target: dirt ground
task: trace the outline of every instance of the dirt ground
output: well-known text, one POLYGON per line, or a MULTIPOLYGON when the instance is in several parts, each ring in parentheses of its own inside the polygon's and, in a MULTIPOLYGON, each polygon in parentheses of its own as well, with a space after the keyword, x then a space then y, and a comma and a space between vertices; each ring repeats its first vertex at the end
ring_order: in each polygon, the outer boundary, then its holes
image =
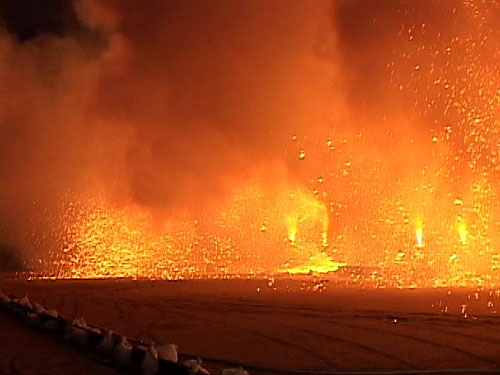
MULTIPOLYGON (((54 308, 69 317, 84 316, 88 324, 106 327, 131 337, 155 340, 160 343, 178 343, 181 352, 198 355, 203 358, 222 359, 260 366, 284 369, 347 370, 387 370, 443 368, 500 368, 500 320, 496 313, 497 295, 485 291, 475 294, 473 290, 462 289, 404 290, 363 290, 340 288, 329 285, 323 292, 313 291, 308 283, 300 280, 278 280, 271 286, 264 280, 154 282, 148 281, 26 281, 4 278, 0 282, 0 287, 5 293, 23 296, 26 292, 32 300, 54 308)), ((0 311, 0 374, 117 374, 118 370, 95 361, 63 342, 45 333, 32 330, 0 311)), ((222 365, 206 361, 207 367, 217 373, 222 365)))

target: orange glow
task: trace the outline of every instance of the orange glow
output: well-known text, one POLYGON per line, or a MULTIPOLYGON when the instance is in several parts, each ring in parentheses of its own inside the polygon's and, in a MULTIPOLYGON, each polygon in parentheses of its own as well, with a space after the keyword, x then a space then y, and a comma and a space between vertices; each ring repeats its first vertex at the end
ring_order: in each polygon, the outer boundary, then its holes
POLYGON ((292 274, 326 274, 331 272, 335 272, 348 264, 345 263, 335 262, 325 253, 318 253, 318 254, 311 256, 309 260, 302 264, 297 266, 284 268, 280 271, 282 272, 292 274))
MULTIPOLYGON (((49 261, 42 266, 53 270, 53 264, 57 264, 53 273, 45 276, 60 278, 105 278, 112 277, 174 279, 208 277, 223 278, 247 275, 280 272, 284 265, 289 263, 298 264, 305 262, 327 248, 328 216, 326 206, 311 194, 284 186, 277 190, 271 191, 257 184, 246 184, 235 192, 227 202, 195 219, 184 217, 168 219, 160 229, 155 225, 156 219, 146 210, 138 206, 131 206, 120 208, 110 206, 105 200, 89 200, 80 205, 70 205, 66 219, 66 234, 63 255, 49 261)), ((329 272, 338 268, 330 259, 322 269, 319 263, 313 268, 318 271, 329 272)))
MULTIPOLYGON (((406 20, 387 31, 383 26, 372 44, 334 45, 348 56, 364 56, 367 61, 346 60, 360 69, 354 73, 344 66, 331 66, 338 56, 318 45, 318 55, 298 60, 294 54, 278 60, 270 74, 261 79, 251 62, 236 59, 226 71, 216 63, 203 79, 212 84, 212 75, 224 76, 227 81, 207 86, 200 92, 194 84, 185 91, 178 89, 197 80, 197 74, 185 74, 172 91, 161 86, 152 97, 161 98, 152 106, 162 115, 165 107, 162 95, 173 95, 177 89, 184 95, 168 107, 183 108, 175 117, 131 116, 136 132, 142 135, 142 121, 153 123, 144 125, 144 138, 129 153, 140 168, 125 171, 135 176, 132 192, 122 201, 111 194, 100 196, 93 191, 72 195, 62 211, 64 229, 51 256, 32 260, 33 277, 94 278, 120 277, 164 279, 245 277, 280 274, 329 273, 329 277, 345 277, 357 285, 383 287, 500 286, 500 57, 500 30, 498 26, 498 2, 465 0, 452 7, 449 2, 429 2, 447 17, 437 19, 429 9, 421 15, 417 8, 398 13, 406 20), (163 122, 198 123, 189 106, 199 104, 201 128, 172 139, 156 143, 156 134, 145 131, 163 122), (306 72, 283 69, 289 59, 307 66, 306 72), (230 74, 243 77, 233 95, 222 95, 234 86, 230 74), (214 89, 224 98, 205 102, 199 98, 211 95, 214 89), (176 152, 171 163, 163 153, 165 145, 176 152), (207 124, 213 120, 218 124, 212 135, 207 124), (253 133, 245 131, 256 124, 263 127, 253 133), (322 86, 324 75, 336 81, 322 86), (233 125, 247 116, 248 123, 233 125), (328 75, 318 73, 326 64, 328 75), (255 99, 250 93, 265 93, 255 99), (184 104, 184 97, 195 99, 184 104)), ((249 55, 260 62, 280 44, 280 38, 261 53, 252 33, 247 31, 249 55)), ((184 53, 186 59, 174 64, 176 70, 192 62, 200 71, 198 54, 184 53)), ((162 79, 144 80, 141 73, 139 83, 127 87, 138 90, 162 79)), ((137 107, 149 107, 148 99, 141 97, 137 107)), ((367 21, 368 29, 379 22, 375 16, 367 21)), ((203 56, 204 43, 192 47, 203 56)), ((150 64, 152 69, 164 65, 156 61, 150 64)), ((348 41, 357 36, 348 29, 348 41)))

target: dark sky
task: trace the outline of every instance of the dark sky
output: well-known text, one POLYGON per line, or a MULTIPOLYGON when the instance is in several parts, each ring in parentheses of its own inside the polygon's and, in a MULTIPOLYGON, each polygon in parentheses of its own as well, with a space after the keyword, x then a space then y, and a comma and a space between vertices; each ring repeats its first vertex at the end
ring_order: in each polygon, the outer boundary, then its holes
POLYGON ((15 35, 21 41, 27 41, 43 34, 53 34, 58 36, 62 36, 70 32, 74 32, 83 27, 78 19, 71 1, 63 0, 50 0, 46 1, 32 0, 3 0, 0 4, 0 13, 6 29, 15 35))

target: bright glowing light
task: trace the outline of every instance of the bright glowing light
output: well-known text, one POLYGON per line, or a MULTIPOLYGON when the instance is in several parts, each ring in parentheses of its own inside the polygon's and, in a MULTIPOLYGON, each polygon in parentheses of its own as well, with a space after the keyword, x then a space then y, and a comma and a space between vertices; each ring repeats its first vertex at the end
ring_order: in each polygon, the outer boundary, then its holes
POLYGON ((339 262, 334 262, 327 254, 322 252, 310 257, 310 259, 305 263, 298 266, 287 268, 281 269, 280 272, 285 272, 291 274, 308 274, 312 273, 317 274, 324 274, 337 271, 341 268, 346 266, 348 264, 339 262))
MULTIPOLYGON (((42 274, 57 277, 137 277, 162 278, 230 277, 236 275, 271 274, 278 271, 300 273, 335 271, 345 263, 356 269, 349 277, 357 285, 411 287, 500 285, 500 126, 500 68, 500 30, 497 26, 498 4, 486 1, 456 1, 459 11, 446 14, 454 33, 443 33, 426 20, 427 28, 419 17, 414 24, 404 26, 387 65, 388 81, 383 84, 390 101, 392 92, 410 102, 408 112, 392 114, 398 123, 385 132, 388 121, 370 118, 360 137, 356 124, 327 123, 321 134, 291 134, 300 130, 290 126, 290 134, 284 134, 287 171, 282 179, 249 178, 230 191, 224 200, 207 208, 195 221, 177 213, 160 225, 144 207, 131 204, 118 207, 105 200, 73 198, 72 208, 64 207, 64 228, 58 251, 46 259, 32 261, 42 274), (407 124, 397 117, 418 119, 407 124)), ((400 106, 388 104, 397 113, 400 106)))
POLYGON ((457 219, 457 223, 456 225, 459 237, 459 241, 463 246, 467 245, 468 232, 467 225, 466 221, 460 217, 457 219))
POLYGON ((416 246, 420 248, 423 247, 424 247, 424 225, 423 220, 419 219, 417 219, 416 222, 415 232, 416 240, 416 246))
POLYGON ((288 233, 288 238, 291 244, 295 246, 297 231, 298 220, 297 216, 292 215, 294 216, 289 216, 286 218, 288 233))
POLYGON ((170 279, 209 277, 234 277, 245 274, 266 274, 277 272, 288 262, 303 263, 319 252, 328 250, 328 213, 325 205, 312 194, 301 190, 291 190, 286 185, 275 189, 265 188, 257 184, 247 183, 241 187, 225 202, 219 203, 216 210, 209 209, 200 217, 190 221, 183 217, 167 221, 162 228, 158 227, 157 221, 148 210, 136 205, 119 208, 108 204, 104 199, 91 199, 81 204, 70 204, 65 218, 66 232, 61 245, 64 250, 53 258, 40 260, 44 276, 64 278, 105 278, 112 277, 170 279), (283 242, 284 237, 288 239, 288 243, 283 242))

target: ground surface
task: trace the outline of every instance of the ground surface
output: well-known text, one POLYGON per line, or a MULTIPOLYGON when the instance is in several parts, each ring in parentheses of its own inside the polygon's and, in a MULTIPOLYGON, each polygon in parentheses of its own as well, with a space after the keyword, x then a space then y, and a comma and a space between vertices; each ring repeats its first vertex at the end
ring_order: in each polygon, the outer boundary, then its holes
MULTIPOLYGON (((3 278, 0 287, 7 293, 21 296, 26 293, 33 300, 55 308, 70 318, 84 316, 88 323, 109 328, 132 337, 152 339, 160 343, 178 343, 182 352, 276 368, 303 369, 336 369, 347 370, 453 368, 500 368, 500 319, 489 301, 498 301, 486 292, 475 295, 471 290, 455 290, 449 295, 447 290, 375 290, 367 291, 330 287, 321 293, 305 289, 301 281, 279 280, 271 287, 264 281, 249 280, 229 281, 140 282, 126 281, 22 281, 3 278), (462 305, 466 305, 467 319, 462 314, 462 305), (448 307, 448 313, 440 312, 448 307)), ((111 374, 119 372, 94 361, 68 345, 42 332, 33 331, 0 311, 0 373, 25 374, 111 374)), ((219 365, 207 363, 207 367, 218 370, 219 365)))

